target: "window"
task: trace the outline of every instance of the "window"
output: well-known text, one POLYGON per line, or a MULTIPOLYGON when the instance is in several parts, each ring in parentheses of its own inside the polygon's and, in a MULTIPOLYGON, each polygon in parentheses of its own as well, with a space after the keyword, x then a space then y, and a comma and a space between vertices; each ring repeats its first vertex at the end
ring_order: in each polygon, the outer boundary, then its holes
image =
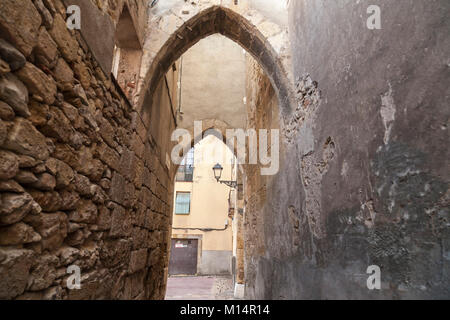
POLYGON ((175 214, 189 214, 190 212, 190 193, 188 192, 178 192, 176 193, 175 210, 175 214))
POLYGON ((176 177, 176 181, 179 182, 193 182, 193 170, 194 168, 192 166, 180 165, 177 172, 176 177))
POLYGON ((112 73, 125 94, 131 100, 138 85, 139 74, 142 55, 142 47, 135 28, 134 23, 127 4, 125 4, 116 28, 115 45, 113 60, 112 73))
POLYGON ((194 161, 194 148, 191 148, 186 156, 182 161, 178 169, 176 176, 176 181, 179 182, 191 182, 193 181, 194 161))

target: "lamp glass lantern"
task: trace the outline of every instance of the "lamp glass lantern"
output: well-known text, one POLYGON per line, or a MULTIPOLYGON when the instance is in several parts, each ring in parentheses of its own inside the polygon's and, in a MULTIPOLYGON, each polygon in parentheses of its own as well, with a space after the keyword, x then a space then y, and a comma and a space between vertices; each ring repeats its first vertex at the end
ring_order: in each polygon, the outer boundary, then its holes
POLYGON ((222 174, 223 168, 218 162, 213 168, 214 176, 217 181, 219 181, 219 178, 220 180, 222 174))

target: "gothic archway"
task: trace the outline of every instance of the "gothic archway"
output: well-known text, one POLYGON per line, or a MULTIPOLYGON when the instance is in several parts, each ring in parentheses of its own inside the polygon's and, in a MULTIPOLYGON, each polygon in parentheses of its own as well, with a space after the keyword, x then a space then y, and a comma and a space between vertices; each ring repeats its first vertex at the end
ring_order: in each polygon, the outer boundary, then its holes
MULTIPOLYGON (((210 35, 218 33, 223 35, 237 43, 250 53, 261 66, 269 78, 277 94, 280 108, 280 116, 285 117, 289 115, 295 102, 290 77, 291 72, 290 67, 289 56, 276 51, 274 45, 280 46, 280 38, 269 33, 265 36, 261 30, 242 15, 228 8, 220 6, 212 6, 198 13, 176 29, 167 30, 163 35, 155 31, 153 43, 161 43, 160 48, 157 44, 153 51, 158 52, 150 57, 149 67, 143 80, 140 94, 137 103, 137 109, 141 115, 151 108, 154 93, 162 77, 179 57, 200 40, 210 35), (171 35, 166 38, 168 30, 171 35)), ((150 32, 149 37, 154 36, 150 32)))

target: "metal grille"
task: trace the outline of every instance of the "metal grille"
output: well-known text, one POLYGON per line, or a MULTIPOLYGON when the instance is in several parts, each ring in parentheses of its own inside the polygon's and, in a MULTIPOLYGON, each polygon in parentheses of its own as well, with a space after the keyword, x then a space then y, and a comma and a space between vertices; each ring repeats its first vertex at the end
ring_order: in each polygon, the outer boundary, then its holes
POLYGON ((177 172, 176 177, 176 181, 179 182, 193 182, 193 174, 194 168, 190 165, 180 165, 177 172))

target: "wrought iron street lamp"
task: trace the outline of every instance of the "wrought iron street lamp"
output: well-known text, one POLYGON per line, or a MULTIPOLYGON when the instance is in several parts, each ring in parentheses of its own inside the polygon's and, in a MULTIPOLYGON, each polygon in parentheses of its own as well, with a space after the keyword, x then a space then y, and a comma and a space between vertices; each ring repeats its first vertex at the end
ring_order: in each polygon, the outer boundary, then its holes
POLYGON ((238 189, 238 188, 240 185, 235 181, 220 180, 222 174, 223 168, 218 162, 213 168, 214 176, 218 183, 224 184, 231 188, 238 189))

